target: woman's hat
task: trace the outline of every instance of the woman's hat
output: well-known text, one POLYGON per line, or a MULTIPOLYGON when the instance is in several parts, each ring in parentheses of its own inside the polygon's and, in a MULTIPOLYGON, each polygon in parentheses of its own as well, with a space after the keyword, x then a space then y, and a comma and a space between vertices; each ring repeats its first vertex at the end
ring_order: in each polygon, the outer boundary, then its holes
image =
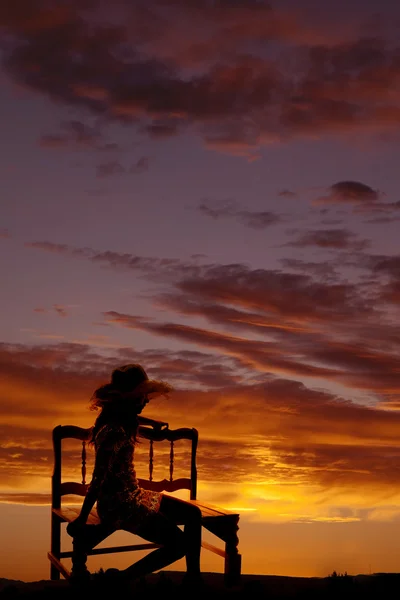
POLYGON ((130 398, 141 397, 144 395, 164 395, 171 391, 172 391, 172 386, 162 381, 154 380, 149 379, 143 367, 138 364, 127 364, 116 369, 112 372, 111 381, 111 385, 120 392, 130 392, 130 398))
POLYGON ((161 395, 167 396, 173 389, 171 385, 165 382, 151 379, 149 379, 143 367, 138 364, 128 364, 117 368, 112 371, 110 383, 103 386, 95 392, 92 405, 95 409, 101 407, 110 402, 117 400, 121 398, 121 394, 129 392, 129 400, 141 399, 146 395, 151 397, 155 397, 161 395))

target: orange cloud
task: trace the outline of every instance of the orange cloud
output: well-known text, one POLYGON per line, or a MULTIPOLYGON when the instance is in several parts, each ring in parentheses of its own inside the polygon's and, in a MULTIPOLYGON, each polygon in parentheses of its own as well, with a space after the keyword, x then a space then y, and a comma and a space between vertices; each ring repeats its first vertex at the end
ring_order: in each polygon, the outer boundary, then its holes
MULTIPOLYGON (((394 458, 400 453, 399 435, 400 414, 362 406, 328 392, 310 388, 297 381, 259 374, 230 359, 200 352, 151 351, 140 353, 121 348, 106 358, 89 348, 71 344, 56 344, 42 347, 3 346, 0 355, 0 382, 3 401, 0 416, 1 441, 0 448, 0 501, 44 503, 48 496, 52 462, 51 429, 58 424, 74 423, 88 427, 96 415, 87 410, 90 396, 94 388, 108 378, 111 368, 123 362, 137 360, 145 364, 150 372, 171 382, 177 390, 167 402, 156 400, 148 409, 148 415, 168 421, 172 427, 193 426, 200 430, 199 464, 200 484, 208 498, 255 510, 260 517, 276 520, 295 518, 332 519, 337 505, 347 506, 354 519, 367 518, 375 505, 384 506, 384 499, 388 494, 397 498, 397 475, 394 458)), ((80 450, 72 447, 66 449, 64 465, 67 473, 79 477, 80 450)), ((158 469, 168 469, 168 448, 157 450, 158 469)), ((140 469, 146 469, 147 449, 139 447, 138 464, 140 469)))

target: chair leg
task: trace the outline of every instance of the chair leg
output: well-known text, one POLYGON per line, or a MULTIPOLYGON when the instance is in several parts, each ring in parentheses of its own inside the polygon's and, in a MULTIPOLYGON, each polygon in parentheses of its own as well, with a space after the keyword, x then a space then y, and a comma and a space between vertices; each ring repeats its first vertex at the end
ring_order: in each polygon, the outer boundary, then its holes
POLYGON ((224 578, 226 586, 235 586, 240 584, 241 574, 241 554, 239 554, 236 546, 233 546, 227 543, 225 550, 224 578))
MULTIPOLYGON (((52 514, 51 523, 51 552, 56 558, 60 559, 61 545, 61 523, 58 517, 52 514)), ((60 573, 56 566, 51 563, 50 570, 50 579, 55 581, 60 579, 60 573)))
POLYGON ((52 581, 56 581, 60 580, 60 573, 56 567, 52 564, 51 563, 50 570, 50 578, 52 581))
POLYGON ((71 574, 71 578, 76 579, 83 579, 89 576, 90 573, 86 566, 87 560, 87 545, 83 537, 79 536, 73 539, 72 564, 71 574))
POLYGON ((102 524, 96 525, 86 525, 82 535, 73 538, 72 566, 71 577, 75 579, 83 579, 90 576, 90 572, 86 566, 88 554, 89 551, 114 532, 116 530, 102 524))

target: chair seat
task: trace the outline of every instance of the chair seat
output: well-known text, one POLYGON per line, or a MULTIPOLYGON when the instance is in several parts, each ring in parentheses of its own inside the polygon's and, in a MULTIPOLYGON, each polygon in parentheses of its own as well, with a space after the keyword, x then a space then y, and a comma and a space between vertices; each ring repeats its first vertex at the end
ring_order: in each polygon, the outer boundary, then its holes
MULTIPOLYGON (((78 507, 67 506, 58 509, 53 507, 52 512, 53 514, 58 516, 61 522, 70 522, 77 518, 80 513, 80 508, 78 507)), ((100 519, 95 508, 94 507, 91 511, 87 520, 87 524, 92 525, 100 524, 100 519)))
MULTIPOLYGON (((203 525, 207 530, 218 538, 227 543, 232 543, 236 545, 238 541, 237 533, 238 529, 239 514, 196 500, 190 500, 190 503, 195 505, 202 511, 202 521, 203 525)), ((55 508, 52 509, 53 514, 57 516, 61 522, 72 522, 79 514, 81 509, 77 507, 68 506, 57 509, 55 508)), ((94 507, 91 511, 87 520, 87 525, 100 525, 101 521, 94 507)), ((184 523, 178 523, 180 526, 184 523)))
MULTIPOLYGON (((213 520, 220 518, 221 521, 232 522, 238 521, 240 514, 196 500, 187 500, 192 504, 197 506, 201 510, 204 524, 211 522, 213 520)), ((65 506, 61 508, 53 508, 52 512, 59 517, 60 521, 69 523, 70 522, 77 518, 80 513, 80 508, 72 506, 65 506)), ((87 520, 87 524, 92 525, 100 524, 100 520, 95 507, 91 511, 87 520)))

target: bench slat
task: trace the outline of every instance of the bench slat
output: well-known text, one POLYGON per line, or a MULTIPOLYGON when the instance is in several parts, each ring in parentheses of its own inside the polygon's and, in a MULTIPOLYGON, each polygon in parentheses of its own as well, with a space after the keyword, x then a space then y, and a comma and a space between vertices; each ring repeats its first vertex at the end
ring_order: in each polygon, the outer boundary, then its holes
MULTIPOLYGON (((219 517, 223 520, 230 520, 229 517, 234 518, 239 516, 235 514, 218 507, 218 508, 212 505, 208 505, 203 502, 199 502, 196 500, 187 500, 192 504, 194 504, 199 507, 204 518, 210 517, 214 519, 219 517)), ((53 513, 57 515, 61 520, 67 523, 76 519, 80 512, 80 508, 72 506, 64 506, 61 508, 53 508, 53 513)), ((101 522, 94 507, 90 512, 90 514, 87 523, 90 525, 95 525, 101 522)))
MULTIPOLYGON (((143 543, 139 544, 120 546, 107 547, 88 549, 86 553, 88 556, 99 555, 111 553, 120 553, 130 551, 139 551, 143 550, 154 549, 162 547, 163 546, 153 543, 143 543)), ((71 558, 73 555, 73 551, 65 551, 60 553, 60 558, 71 558)))
POLYGON ((48 552, 48 554, 47 555, 50 561, 66 579, 70 578, 71 574, 70 570, 65 567, 61 562, 52 552, 48 552))
MULTIPOLYGON (((52 509, 53 514, 58 516, 62 522, 66 522, 68 523, 72 521, 77 518, 80 513, 80 508, 76 507, 64 507, 59 509, 55 508, 52 509)), ((87 524, 92 525, 100 524, 100 520, 95 509, 92 509, 87 520, 87 524)))
MULTIPOLYGON (((205 520, 208 518, 216 519, 220 518, 221 521, 227 521, 236 520, 237 515, 216 506, 193 500, 187 501, 199 507, 205 520)), ((69 522, 75 519, 80 514, 80 508, 70 506, 66 506, 58 509, 54 508, 51 510, 64 522, 69 522)), ((101 523, 95 508, 93 508, 90 513, 87 523, 92 525, 101 523)))
POLYGON ((194 504, 200 508, 204 516, 210 515, 214 517, 219 515, 222 516, 233 516, 231 517, 239 516, 239 513, 234 512, 220 507, 212 504, 206 503, 202 501, 196 500, 190 500, 191 503, 194 504))

